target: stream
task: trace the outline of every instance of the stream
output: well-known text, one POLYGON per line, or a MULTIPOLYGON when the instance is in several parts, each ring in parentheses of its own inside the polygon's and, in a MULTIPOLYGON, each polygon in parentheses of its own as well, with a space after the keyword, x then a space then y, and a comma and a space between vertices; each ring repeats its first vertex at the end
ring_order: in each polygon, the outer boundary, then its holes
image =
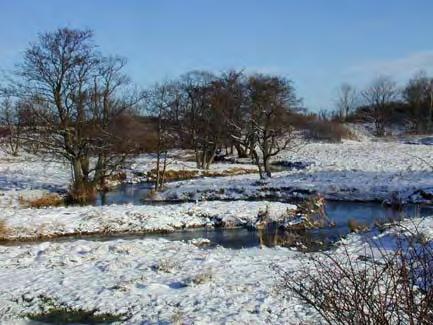
MULTIPOLYGON (((154 233, 135 235, 93 236, 85 236, 89 240, 111 240, 115 238, 129 239, 140 238, 163 238, 178 241, 187 241, 202 238, 210 240, 210 247, 217 245, 233 249, 249 248, 263 245, 270 247, 277 245, 290 247, 297 246, 315 250, 333 243, 350 232, 348 225, 349 220, 356 220, 358 223, 372 227, 377 221, 392 220, 397 220, 401 218, 419 217, 433 215, 433 206, 423 206, 409 205, 404 207, 403 211, 396 211, 377 202, 326 201, 326 211, 328 218, 334 222, 335 226, 311 230, 292 232, 281 230, 276 224, 271 224, 262 230, 254 230, 242 228, 230 229, 190 229, 178 231, 171 233, 154 233)), ((112 191, 100 194, 94 205, 126 204, 143 205, 143 199, 152 187, 147 182, 139 184, 123 184, 112 191)), ((58 240, 71 240, 64 238, 58 240)))

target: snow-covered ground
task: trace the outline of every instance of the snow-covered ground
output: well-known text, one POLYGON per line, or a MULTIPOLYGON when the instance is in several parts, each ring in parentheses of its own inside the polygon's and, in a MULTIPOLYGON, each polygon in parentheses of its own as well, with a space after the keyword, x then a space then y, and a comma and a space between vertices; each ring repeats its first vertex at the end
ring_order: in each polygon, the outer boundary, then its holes
MULTIPOLYGON (((271 269, 276 266, 288 272, 295 271, 307 266, 310 253, 306 254, 282 248, 254 248, 235 250, 218 247, 214 249, 203 249, 190 242, 173 242, 161 239, 135 239, 131 240, 94 241, 78 240, 73 242, 32 244, 9 247, 0 245, 0 319, 3 325, 21 316, 47 310, 50 305, 125 316, 124 324, 301 324, 320 323, 321 319, 316 312, 293 297, 288 300, 283 298, 278 290, 279 279, 271 269)), ((362 235, 352 235, 342 241, 343 246, 334 252, 334 257, 345 256, 347 251, 354 260, 365 253, 365 242, 362 235)), ((392 228, 385 232, 374 236, 373 240, 391 242, 398 231, 392 228)), ((433 218, 421 220, 426 230, 433 228, 433 218)), ((431 239, 431 232, 427 237, 431 239)))
POLYGON ((44 243, 39 245, 14 247, 0 247, 0 321, 37 311, 49 299, 65 306, 132 316, 126 324, 263 324, 267 323, 280 324, 303 323, 314 320, 318 315, 293 299, 290 303, 284 302, 274 291, 275 279, 270 267, 273 262, 288 270, 299 267, 302 260, 300 253, 281 248, 232 250, 221 248, 203 250, 190 243, 150 240, 118 240, 107 242, 76 241, 72 243, 44 243))
MULTIPOLYGON (((398 141, 372 141, 368 137, 360 141, 345 141, 339 144, 319 143, 308 143, 295 152, 285 152, 276 157, 276 161, 302 162, 308 164, 307 168, 299 170, 291 170, 275 173, 271 179, 259 182, 257 174, 222 177, 207 177, 171 183, 167 184, 167 190, 158 197, 163 200, 187 200, 192 201, 204 199, 256 199, 281 197, 283 199, 309 192, 319 192, 328 199, 347 200, 383 200, 388 198, 395 192, 404 199, 411 201, 423 200, 417 191, 422 190, 428 193, 433 190, 433 147, 429 145, 409 144, 398 141)), ((42 191, 66 191, 70 178, 70 172, 67 166, 59 163, 39 160, 30 156, 13 158, 2 155, 0 159, 0 207, 16 206, 19 195, 40 195, 42 191)), ((137 175, 144 174, 154 168, 154 162, 150 155, 142 155, 136 159, 127 171, 128 181, 133 182, 140 179, 137 175)), ((172 159, 168 169, 176 169, 195 170, 194 162, 181 160, 182 154, 175 151, 174 156, 180 159, 172 159)), ((211 171, 222 171, 233 167, 253 168, 253 165, 217 163, 211 166, 211 171)))
POLYGON ((99 233, 103 234, 126 233, 159 232, 170 232, 178 229, 204 227, 224 227, 228 228, 248 226, 254 227, 258 219, 258 215, 267 212, 269 220, 282 221, 296 206, 289 204, 262 201, 258 202, 244 201, 223 202, 214 201, 210 202, 186 203, 173 205, 153 206, 115 205, 99 207, 86 206, 82 207, 67 207, 36 209, 24 209, 6 208, 2 209, 1 219, 4 223, 5 231, 0 237, 11 240, 24 239, 34 239, 79 234, 92 234, 99 233))
POLYGON ((284 199, 310 192, 319 192, 328 199, 345 200, 357 200, 364 201, 389 199, 396 191, 401 198, 411 201, 421 200, 420 196, 412 195, 420 189, 430 191, 433 187, 433 170, 429 164, 433 165, 433 146, 409 144, 394 141, 390 142, 356 141, 346 141, 340 144, 316 143, 306 144, 297 151, 282 153, 276 160, 305 162, 310 164, 306 169, 275 173, 271 179, 258 182, 257 175, 245 175, 213 179, 206 178, 183 181, 169 184, 167 189, 162 195, 163 199, 180 200, 217 199, 230 199, 280 197, 284 199))
MULTIPOLYGON (((210 249, 200 247, 194 242, 184 242, 150 239, 116 239, 105 241, 74 240, 66 242, 17 243, 13 246, 0 245, 0 324, 14 324, 25 315, 43 310, 49 304, 60 305, 66 308, 124 315, 127 324, 290 324, 321 323, 316 312, 296 299, 284 300, 275 289, 279 282, 270 265, 277 265, 288 272, 307 266, 309 255, 285 248, 253 248, 234 250, 221 247, 210 249)), ((67 165, 38 159, 28 155, 16 158, 0 155, 0 217, 7 239, 24 238, 28 239, 82 233, 169 231, 188 227, 241 226, 254 226, 259 212, 267 210, 271 218, 278 219, 296 207, 285 203, 258 201, 267 197, 290 201, 290 197, 309 192, 321 192, 326 198, 354 200, 381 200, 389 198, 394 191, 407 200, 418 200, 423 198, 419 191, 433 189, 432 147, 413 140, 411 144, 400 141, 376 142, 366 135, 359 141, 346 141, 340 144, 310 143, 293 152, 282 153, 276 160, 307 163, 308 168, 275 173, 273 178, 260 182, 255 174, 228 177, 204 178, 168 183, 166 191, 160 194, 159 199, 199 201, 198 202, 153 206, 114 205, 101 207, 67 207, 39 209, 27 209, 19 205, 19 198, 37 197, 51 191, 66 191, 70 178, 70 171, 67 165), (201 201, 206 198, 237 201, 201 201), (244 201, 254 197, 257 201, 244 201)), ((128 181, 133 182, 153 167, 151 156, 144 155, 137 158, 127 173, 128 181)), ((433 239, 433 216, 423 219, 402 223, 410 229, 417 226, 428 239, 433 239)), ((343 241, 354 258, 362 254, 365 243, 362 235, 351 235, 343 241)), ((183 155, 179 154, 179 159, 170 164, 169 169, 194 169, 194 162, 180 160, 183 155)), ((250 167, 250 165, 219 163, 212 166, 213 171, 221 171, 233 167, 250 167)), ((392 228, 377 237, 388 239, 398 234, 398 228, 392 228)))

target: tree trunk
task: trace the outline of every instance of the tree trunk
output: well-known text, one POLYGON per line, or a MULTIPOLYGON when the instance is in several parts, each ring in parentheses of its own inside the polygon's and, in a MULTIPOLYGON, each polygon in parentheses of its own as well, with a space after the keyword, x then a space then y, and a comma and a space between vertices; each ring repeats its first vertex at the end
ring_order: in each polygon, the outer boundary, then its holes
POLYGON ((161 175, 160 187, 159 190, 162 190, 165 182, 165 178, 167 163, 167 156, 168 154, 166 150, 164 153, 163 165, 163 169, 161 175))
POLYGON ((263 160, 264 170, 266 174, 266 176, 270 178, 272 176, 269 163, 269 159, 270 157, 266 155, 267 156, 263 156, 263 160))
POLYGON ((433 117, 433 92, 430 93, 430 97, 429 110, 428 119, 427 123, 428 123, 427 127, 429 131, 432 131, 433 117))
POLYGON ((215 158, 217 149, 216 148, 215 146, 210 153, 210 154, 207 159, 205 167, 206 170, 209 170, 210 166, 213 162, 215 158))
MULTIPOLYGON (((93 183, 95 187, 99 185, 101 189, 105 187, 106 167, 106 156, 103 154, 98 154, 98 159, 95 166, 95 173, 93 179, 93 183)), ((88 170, 89 159, 87 158, 86 157, 87 163, 86 161, 87 167, 86 166, 87 170, 84 174, 85 174, 85 177, 88 181, 90 183, 89 175, 88 170)))
POLYGON ((248 158, 247 150, 243 148, 241 144, 237 143, 235 145, 238 155, 238 158, 248 158))
POLYGON ((154 187, 155 191, 158 191, 160 187, 160 154, 160 148, 158 148, 157 154, 156 171, 156 177, 154 187))
POLYGON ((260 161, 260 159, 255 149, 251 149, 250 151, 259 170, 259 173, 260 179, 264 179, 266 178, 262 167, 260 161))
POLYGON ((96 192, 96 185, 94 182, 90 182, 88 178, 84 175, 83 171, 82 160, 81 158, 76 158, 71 161, 72 167, 73 177, 73 181, 71 190, 69 194, 70 198, 73 202, 84 203, 90 200, 94 199, 96 192))

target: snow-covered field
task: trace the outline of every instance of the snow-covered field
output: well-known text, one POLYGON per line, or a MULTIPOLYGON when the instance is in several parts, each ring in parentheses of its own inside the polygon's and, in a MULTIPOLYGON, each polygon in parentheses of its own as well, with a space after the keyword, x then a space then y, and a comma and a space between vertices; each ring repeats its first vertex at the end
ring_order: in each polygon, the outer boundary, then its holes
POLYGON ((38 311, 47 299, 66 306, 132 316, 126 324, 223 324, 272 323, 277 324, 304 323, 318 316, 293 300, 289 305, 274 293, 275 280, 270 268, 271 263, 282 265, 287 269, 299 267, 302 259, 298 257, 299 253, 280 248, 232 250, 221 248, 203 250, 189 243, 150 240, 138 240, 101 242, 79 241, 71 243, 45 243, 40 245, 13 247, 0 247, 0 315, 0 319, 6 320, 14 316, 38 311))
MULTIPOLYGON (((219 247, 210 249, 201 247, 195 242, 184 242, 150 238, 146 239, 115 239, 104 241, 76 240, 57 242, 16 243, 12 246, 0 245, 0 324, 26 323, 22 316, 41 311, 52 305, 70 309, 124 315, 124 324, 297 324, 321 323, 316 312, 296 299, 285 300, 277 292, 278 279, 270 266, 277 265, 290 273, 307 265, 308 254, 285 248, 252 248, 235 250, 219 247)), ((67 190, 70 177, 68 166, 57 162, 44 161, 28 155, 14 158, 0 154, 0 219, 4 228, 3 237, 11 239, 28 239, 85 233, 113 233, 159 231, 172 231, 183 228, 223 226, 227 227, 254 226, 259 213, 267 210, 271 219, 278 219, 297 207, 290 204, 264 201, 260 199, 280 197, 282 201, 290 201, 290 197, 309 192, 319 192, 328 198, 343 200, 385 200, 397 192, 403 199, 416 201, 424 198, 416 191, 433 189, 432 153, 433 147, 416 143, 407 144, 400 141, 376 142, 367 137, 362 137, 362 141, 346 141, 341 144, 309 143, 294 152, 282 153, 276 160, 307 163, 308 168, 275 173, 273 178, 260 182, 256 174, 213 178, 207 177, 170 183, 158 199, 197 201, 198 202, 163 205, 113 205, 101 207, 69 207, 30 209, 20 206, 20 198, 38 197, 46 193, 67 190), (206 197, 218 201, 205 201, 206 197)), ((143 155, 137 158, 127 173, 127 181, 132 182, 154 167, 150 156, 143 155)), ((343 241, 354 258, 361 253, 364 243, 362 235, 351 235, 343 241)), ((418 227, 429 239, 433 239, 433 217, 417 220, 418 227)), ((194 162, 178 160, 170 164, 169 169, 194 169, 194 162)), ((219 163, 211 167, 217 172, 232 167, 252 167, 252 165, 219 163)), ((391 238, 399 232, 393 227, 379 237, 391 238)), ((407 227, 413 227, 414 222, 406 222, 407 227)))
MULTIPOLYGON (((316 312, 295 298, 284 300, 278 290, 278 279, 272 271, 273 264, 289 272, 306 266, 308 254, 282 248, 254 248, 235 250, 220 247, 213 249, 202 249, 190 242, 173 242, 161 239, 98 241, 80 240, 62 243, 46 243, 12 247, 0 246, 0 319, 4 325, 21 316, 39 312, 53 306, 121 315, 125 315, 124 324, 315 324, 321 322, 316 312)), ((344 255, 347 250, 354 259, 365 253, 362 235, 352 235, 342 243, 346 246, 335 251, 335 256, 344 255)), ((391 240, 396 232, 392 229, 375 237, 375 240, 391 240)), ((424 229, 431 229, 433 225, 432 218, 422 221, 424 229)), ((429 239, 433 238, 431 232, 426 234, 429 239)))
POLYGON ((275 173, 271 179, 258 182, 257 175, 245 175, 212 179, 206 178, 183 181, 169 184, 168 189, 161 195, 165 199, 178 200, 267 198, 271 197, 284 199, 310 192, 318 192, 329 199, 366 201, 377 200, 381 201, 390 198, 395 191, 402 198, 409 201, 422 200, 416 193, 419 189, 429 191, 433 188, 433 170, 429 164, 433 165, 433 147, 426 145, 405 144, 398 142, 346 141, 341 144, 315 143, 307 144, 295 152, 286 152, 275 159, 295 162, 297 161, 311 163, 306 169, 275 173))
MULTIPOLYGON (((319 192, 328 199, 365 201, 388 199, 394 192, 407 201, 418 201, 422 199, 417 191, 423 190, 429 193, 433 188, 433 147, 429 145, 408 144, 396 141, 385 142, 381 141, 376 142, 365 139, 361 141, 346 141, 340 144, 318 143, 308 143, 295 152, 284 152, 274 160, 308 163, 308 167, 300 170, 292 170, 275 173, 271 179, 258 182, 257 174, 221 177, 207 177, 169 183, 165 192, 157 197, 162 200, 182 200, 193 201, 205 199, 256 199, 281 197, 283 200, 307 192, 319 192)), ((66 165, 49 161, 45 162, 30 156, 12 158, 2 155, 0 159, 0 207, 17 206, 18 196, 40 195, 41 191, 66 190, 70 177, 70 172, 66 165)), ((139 156, 127 171, 128 181, 133 182, 139 179, 136 175, 145 173, 154 167, 151 157, 147 155, 139 156)), ((178 170, 195 170, 194 163, 190 161, 173 160, 167 168, 178 170)), ((235 167, 253 168, 252 165, 217 163, 212 166, 212 171, 220 171, 235 167)))
POLYGON ((236 201, 230 202, 223 202, 214 201, 210 202, 186 203, 174 205, 153 206, 115 205, 99 207, 67 207, 36 209, 25 209, 3 208, 1 217, 7 232, 0 236, 4 239, 14 240, 21 239, 34 239, 69 235, 80 234, 93 234, 98 233, 103 234, 157 232, 170 232, 178 229, 204 227, 224 227, 228 228, 248 226, 253 228, 257 221, 258 215, 267 212, 269 220, 282 221, 296 206, 290 204, 261 201, 257 202, 236 201))

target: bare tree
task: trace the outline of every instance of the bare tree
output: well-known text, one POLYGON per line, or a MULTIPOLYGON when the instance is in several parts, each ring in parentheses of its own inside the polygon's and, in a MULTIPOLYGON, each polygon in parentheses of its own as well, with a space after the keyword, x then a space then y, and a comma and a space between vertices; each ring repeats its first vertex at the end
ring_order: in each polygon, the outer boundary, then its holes
POLYGON ((125 60, 114 57, 103 57, 96 51, 91 31, 63 28, 52 32, 41 34, 38 40, 25 51, 23 63, 19 66, 14 91, 17 97, 32 104, 33 129, 27 134, 27 141, 39 144, 39 153, 65 159, 70 163, 73 177, 71 196, 77 200, 86 200, 95 191, 96 187, 104 183, 105 178, 117 169, 126 156, 133 148, 127 132, 120 131, 116 121, 139 102, 140 96, 127 92, 128 79, 122 72, 125 60), (90 158, 96 158, 93 165, 90 158))
POLYGON ((431 130, 433 121, 433 79, 428 77, 425 71, 420 71, 411 78, 403 90, 403 97, 410 106, 411 117, 416 131, 431 130))
POLYGON ((339 87, 338 92, 337 99, 336 103, 339 114, 340 119, 345 120, 349 115, 356 107, 358 98, 358 94, 356 89, 351 85, 347 83, 344 83, 339 87))
POLYGON ((154 187, 155 191, 159 191, 163 189, 168 161, 168 150, 176 142, 175 137, 175 129, 173 123, 174 119, 172 113, 176 111, 181 95, 176 83, 170 82, 166 82, 161 84, 157 84, 148 91, 147 96, 146 113, 155 118, 156 137, 155 146, 152 151, 156 151, 156 158, 155 181, 154 187))
POLYGON ((222 112, 218 108, 216 94, 217 89, 215 84, 216 78, 213 74, 203 71, 192 71, 180 77, 179 85, 182 95, 178 105, 176 107, 176 111, 173 115, 176 120, 177 127, 179 135, 186 140, 186 144, 194 149, 196 162, 198 168, 207 169, 213 161, 217 151, 221 144, 223 131, 222 118, 222 112))
POLYGON ((248 116, 247 97, 247 84, 244 72, 232 70, 222 74, 219 80, 220 86, 220 108, 223 113, 225 134, 224 139, 226 145, 235 147, 239 158, 247 158, 249 155, 249 147, 247 134, 246 130, 248 125, 248 121, 246 117, 248 116))
POLYGON ((246 137, 236 138, 239 142, 243 139, 247 139, 244 145, 248 145, 249 149, 258 168, 261 178, 271 177, 270 158, 288 148, 293 141, 293 128, 290 123, 289 113, 297 107, 299 100, 296 96, 291 81, 280 77, 261 75, 254 75, 249 78, 247 86, 248 95, 247 104, 248 110, 245 116, 247 122, 246 137))
POLYGON ((0 104, 0 146, 5 152, 14 156, 18 155, 22 140, 21 137, 23 131, 24 125, 24 117, 21 113, 19 104, 12 101, 10 97, 6 97, 0 104))
POLYGON ((362 95, 370 107, 371 113, 371 117, 374 121, 376 134, 378 136, 383 136, 385 133, 385 129, 387 114, 393 101, 397 99, 398 92, 397 87, 395 82, 388 77, 384 76, 380 76, 373 80, 371 84, 362 92, 362 95))

